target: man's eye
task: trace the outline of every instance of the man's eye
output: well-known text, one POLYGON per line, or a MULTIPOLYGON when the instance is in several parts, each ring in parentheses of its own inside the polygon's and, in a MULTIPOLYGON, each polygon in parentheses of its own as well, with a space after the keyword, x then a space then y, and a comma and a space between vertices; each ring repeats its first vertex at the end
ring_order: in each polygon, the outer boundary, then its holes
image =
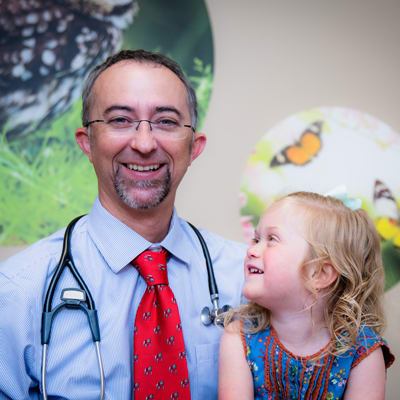
POLYGON ((116 118, 111 118, 107 123, 112 126, 117 127, 123 127, 131 125, 131 121, 124 117, 114 117, 116 118))
POLYGON ((171 119, 167 118, 163 118, 158 120, 155 123, 161 127, 175 127, 179 124, 177 122, 171 119))

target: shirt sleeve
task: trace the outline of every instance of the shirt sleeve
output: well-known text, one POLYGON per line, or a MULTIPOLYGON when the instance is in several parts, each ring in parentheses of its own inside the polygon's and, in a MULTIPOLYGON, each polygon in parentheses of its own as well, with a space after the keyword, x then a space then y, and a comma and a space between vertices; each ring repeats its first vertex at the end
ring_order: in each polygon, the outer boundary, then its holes
POLYGON ((34 351, 35 334, 33 324, 30 326, 26 322, 38 317, 33 305, 25 306, 18 295, 19 288, 11 281, 6 278, 0 272, 0 385, 0 399, 38 399, 38 383, 35 377, 35 360, 38 356, 34 351))
POLYGON ((57 240, 43 240, 0 263, 0 399, 9 399, 28 400, 39 399, 39 389, 41 358, 40 326, 43 294, 48 268, 57 263, 54 255, 59 256, 61 242, 57 240))
POLYGON ((386 369, 390 367, 393 363, 395 358, 390 349, 386 341, 382 338, 373 332, 373 330, 367 327, 360 328, 360 331, 358 337, 358 343, 355 355, 352 364, 351 368, 356 366, 364 359, 375 350, 379 347, 381 347, 383 353, 385 364, 386 369))

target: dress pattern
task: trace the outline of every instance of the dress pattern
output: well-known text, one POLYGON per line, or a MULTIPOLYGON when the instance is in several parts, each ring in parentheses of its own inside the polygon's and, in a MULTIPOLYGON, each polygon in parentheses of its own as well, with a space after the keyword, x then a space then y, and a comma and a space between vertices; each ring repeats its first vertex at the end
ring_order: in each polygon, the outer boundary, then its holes
POLYGON ((315 354, 305 357, 295 355, 286 349, 281 343, 274 329, 270 328, 254 334, 243 333, 242 337, 248 363, 253 376, 254 386, 254 399, 275 400, 281 399, 294 400, 300 399, 337 400, 342 398, 351 369, 357 365, 374 350, 382 346, 386 368, 393 364, 394 358, 384 340, 367 327, 360 328, 356 346, 339 356, 335 356, 328 354, 316 361, 312 360, 326 349, 325 347, 315 354))

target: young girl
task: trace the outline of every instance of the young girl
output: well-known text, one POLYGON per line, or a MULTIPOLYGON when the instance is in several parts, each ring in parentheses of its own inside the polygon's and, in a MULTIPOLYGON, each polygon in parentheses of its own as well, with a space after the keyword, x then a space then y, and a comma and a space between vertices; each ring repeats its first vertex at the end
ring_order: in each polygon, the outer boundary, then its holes
POLYGON ((386 369, 395 361, 385 342, 380 336, 384 327, 382 303, 384 278, 379 239, 373 223, 363 209, 351 210, 338 199, 305 192, 298 192, 289 195, 273 204, 261 217, 245 261, 245 283, 242 294, 251 301, 227 314, 225 321, 226 328, 221 339, 219 383, 219 400, 274 399, 369 399, 384 400, 386 369))

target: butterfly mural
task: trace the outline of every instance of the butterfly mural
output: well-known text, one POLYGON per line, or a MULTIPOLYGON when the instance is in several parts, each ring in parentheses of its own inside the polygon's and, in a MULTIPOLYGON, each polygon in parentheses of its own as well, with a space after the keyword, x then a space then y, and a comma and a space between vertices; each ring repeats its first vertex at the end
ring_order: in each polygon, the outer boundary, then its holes
POLYGON ((400 220, 399 222, 400 213, 397 201, 389 188, 380 180, 375 180, 373 199, 377 216, 375 223, 378 232, 383 240, 390 240, 398 248, 400 248, 400 220))
POLYGON ((302 166, 308 163, 318 154, 322 147, 320 136, 322 132, 323 122, 321 121, 315 121, 306 128, 301 135, 298 141, 297 141, 292 145, 287 146, 272 158, 270 163, 270 167, 275 167, 287 164, 292 164, 298 166, 302 166))
POLYGON ((400 212, 397 200, 387 185, 380 180, 376 180, 374 185, 373 196, 373 200, 375 208, 376 217, 374 222, 377 230, 381 238, 381 244, 382 258, 385 269, 385 274, 386 290, 397 284, 400 280, 400 212))

